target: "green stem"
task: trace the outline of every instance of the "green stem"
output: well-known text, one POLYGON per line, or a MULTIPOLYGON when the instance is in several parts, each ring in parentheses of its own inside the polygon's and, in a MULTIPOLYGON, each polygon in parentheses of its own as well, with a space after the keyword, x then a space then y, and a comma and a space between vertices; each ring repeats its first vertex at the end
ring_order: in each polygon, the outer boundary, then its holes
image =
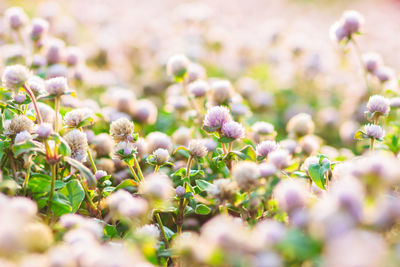
POLYGON ((25 177, 23 185, 23 195, 26 196, 28 181, 29 183, 30 174, 32 163, 32 156, 31 154, 28 158, 28 164, 25 177))
POLYGON ((140 166, 138 161, 136 155, 134 155, 134 159, 135 167, 138 173, 140 180, 140 181, 144 181, 144 177, 140 166))
POLYGON ((132 164, 128 164, 128 168, 129 168, 135 180, 139 185, 141 182, 135 172, 135 171, 131 165, 132 164))
POLYGON ((374 138, 370 138, 370 152, 373 152, 374 150, 374 138))
POLYGON ((170 247, 169 246, 169 242, 165 232, 164 229, 159 213, 155 213, 155 216, 160 229, 163 236, 164 242, 165 240, 166 248, 170 247))
POLYGON ((55 130, 58 134, 59 130, 59 119, 60 103, 60 96, 56 96, 55 99, 55 112, 56 116, 55 121, 55 130))
POLYGON ((160 165, 156 165, 154 171, 154 173, 157 173, 159 171, 160 167, 160 165))
POLYGON ((185 182, 184 181, 184 186, 186 190, 187 191, 188 191, 188 187, 189 187, 188 183, 190 182, 190 172, 191 164, 193 159, 192 155, 191 157, 190 155, 187 163, 186 170, 187 183, 185 182))
POLYGON ((46 217, 47 221, 50 221, 51 209, 52 205, 52 201, 55 189, 55 182, 57 177, 56 169, 56 165, 54 164, 52 164, 50 165, 51 169, 51 185, 48 202, 47 213, 46 217))
POLYGON ((84 190, 87 202, 92 210, 94 211, 98 210, 97 209, 92 200, 89 193, 89 190, 86 185, 81 179, 80 182, 84 190))

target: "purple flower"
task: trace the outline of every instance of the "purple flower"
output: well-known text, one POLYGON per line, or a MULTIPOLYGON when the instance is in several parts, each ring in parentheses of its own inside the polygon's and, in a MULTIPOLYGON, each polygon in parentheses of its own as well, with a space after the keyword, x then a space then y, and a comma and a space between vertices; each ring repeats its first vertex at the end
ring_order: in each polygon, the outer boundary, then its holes
POLYGON ((385 134, 385 133, 382 127, 378 125, 372 124, 368 124, 364 126, 364 128, 366 135, 370 137, 370 138, 379 139, 383 138, 385 134))
POLYGON ((374 75, 378 78, 381 83, 383 83, 389 80, 393 77, 394 73, 394 72, 391 68, 387 67, 380 67, 374 71, 374 75))
POLYGON ((222 125, 228 122, 232 121, 232 117, 231 117, 229 109, 225 107, 221 106, 216 106, 211 108, 207 111, 203 124, 204 126, 212 128, 218 128, 222 127, 222 125))
POLYGON ((390 100, 380 95, 374 95, 370 97, 368 102, 367 104, 367 108, 370 113, 379 113, 384 116, 387 116, 390 110, 390 100))
POLYGON ((279 149, 279 145, 274 141, 270 140, 267 140, 260 143, 256 146, 256 152, 257 156, 263 157, 267 157, 269 153, 278 149, 279 149))
POLYGON ((241 124, 237 122, 232 121, 230 122, 224 123, 222 127, 222 133, 227 137, 234 139, 239 139, 244 137, 245 135, 245 131, 242 125, 241 124))
POLYGON ((362 56, 363 61, 365 66, 365 68, 368 72, 373 73, 382 65, 382 59, 380 55, 375 53, 367 53, 362 56))

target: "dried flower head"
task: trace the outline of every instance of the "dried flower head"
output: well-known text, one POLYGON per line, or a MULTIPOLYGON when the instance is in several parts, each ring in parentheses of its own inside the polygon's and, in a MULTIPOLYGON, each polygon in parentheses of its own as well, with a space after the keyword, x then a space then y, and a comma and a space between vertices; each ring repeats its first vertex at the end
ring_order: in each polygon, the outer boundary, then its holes
POLYGON ((204 157, 207 153, 207 149, 202 140, 191 140, 189 144, 189 154, 193 157, 199 157, 197 158, 204 157))
POLYGON ((23 86, 30 76, 30 72, 29 71, 25 66, 21 65, 12 65, 6 67, 3 72, 2 78, 2 82, 5 87, 10 90, 14 90, 15 91, 19 89, 19 87, 23 86))
POLYGON ((48 94, 50 95, 54 95, 59 96, 64 94, 69 88, 67 81, 68 80, 64 77, 54 77, 56 78, 51 78, 46 81, 45 84, 45 88, 48 94))
POLYGON ((32 120, 31 120, 26 116, 22 115, 18 115, 8 121, 6 121, 4 126, 5 128, 5 133, 8 135, 15 135, 21 132, 26 131, 30 133, 34 132, 33 131, 34 124, 32 120))
POLYGON ((64 138, 67 142, 71 150, 71 157, 77 160, 77 161, 84 162, 86 161, 88 145, 87 141, 86 134, 77 129, 73 129, 64 136, 64 138))
POLYGON ((257 156, 262 157, 267 157, 269 153, 278 149, 279 149, 280 146, 275 142, 277 141, 269 140, 265 140, 267 141, 263 141, 256 146, 256 152, 257 156))
POLYGON ((72 110, 66 113, 64 117, 64 122, 68 127, 73 128, 79 128, 87 125, 93 123, 94 113, 91 109, 87 108, 80 108, 72 110), (86 122, 86 123, 87 124, 83 125, 82 124, 86 122))
POLYGON ((232 177, 237 183, 239 187, 240 188, 244 190, 248 190, 253 187, 257 183, 258 179, 260 176, 260 172, 257 164, 253 162, 247 161, 243 161, 238 163, 234 166, 232 173, 232 177))
POLYGON ((110 130, 110 134, 113 138, 115 142, 128 141, 132 141, 129 139, 131 139, 134 133, 134 126, 133 122, 132 122, 126 118, 121 118, 111 123, 110 130))
POLYGON ((366 135, 371 138, 377 139, 381 139, 384 137, 385 133, 384 129, 381 126, 373 124, 368 124, 364 126, 364 130, 366 135))
POLYGON ((232 121, 232 117, 231 117, 229 109, 223 106, 214 106, 208 110, 205 116, 203 125, 206 127, 213 128, 221 128, 223 124, 232 121))
POLYGON ((209 193, 221 203, 232 200, 237 190, 237 186, 236 183, 229 179, 218 179, 213 182, 212 186, 211 186, 207 189, 209 193))
POLYGON ((187 72, 190 62, 188 58, 185 55, 181 54, 177 54, 171 57, 170 57, 167 63, 167 74, 176 78, 181 78, 185 76, 187 72))
POLYGON ((222 126, 222 132, 226 137, 234 139, 240 139, 244 137, 245 135, 245 130, 243 126, 239 123, 234 121, 229 121, 231 122, 224 123, 222 126))

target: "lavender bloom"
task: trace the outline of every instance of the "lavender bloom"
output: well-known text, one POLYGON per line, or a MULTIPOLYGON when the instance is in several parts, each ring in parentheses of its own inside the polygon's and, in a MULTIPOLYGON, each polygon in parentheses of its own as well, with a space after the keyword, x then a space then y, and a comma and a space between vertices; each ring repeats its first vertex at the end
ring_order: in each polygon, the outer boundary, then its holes
POLYGON ((57 77, 49 79, 45 83, 45 88, 49 95, 55 95, 59 96, 64 94, 68 89, 69 88, 68 86, 67 79, 64 77, 57 77))
POLYGON ((352 10, 349 10, 344 12, 342 17, 344 30, 350 35, 356 33, 360 32, 362 27, 364 23, 364 19, 360 13, 356 11, 352 10))
POLYGON ((377 139, 381 139, 384 137, 385 133, 382 127, 378 125, 372 124, 368 124, 364 126, 364 130, 366 135, 371 138, 377 139))
POLYGON ((10 90, 18 90, 28 79, 30 75, 29 71, 25 66, 21 65, 11 65, 13 66, 8 66, 4 69, 2 77, 2 82, 5 87, 10 90))
POLYGON ((279 145, 274 141, 270 140, 267 140, 260 143, 256 146, 256 152, 257 156, 262 157, 267 157, 269 153, 278 149, 279 149, 279 145))
POLYGON ((291 157, 288 151, 287 150, 279 149, 269 153, 268 157, 268 161, 273 164, 276 168, 281 169, 283 169, 289 166, 290 164, 291 157))
POLYGON ((34 18, 32 21, 30 36, 33 41, 37 41, 42 38, 42 36, 46 34, 49 28, 49 23, 45 20, 41 18, 34 18))
POLYGON ((367 108, 370 113, 379 113, 379 115, 387 116, 390 110, 390 100, 380 95, 374 95, 370 97, 368 102, 367 104, 367 108))
POLYGON ((214 128, 218 128, 222 127, 222 125, 228 122, 232 121, 232 117, 231 117, 229 109, 225 107, 221 106, 216 106, 211 108, 207 111, 207 112, 205 116, 203 124, 205 127, 214 128))
POLYGON ((49 137, 53 130, 53 128, 51 124, 49 123, 41 123, 36 130, 36 134, 38 134, 38 137, 45 139, 49 137))
POLYGON ((210 87, 208 83, 206 81, 202 80, 197 80, 190 84, 189 83, 188 90, 194 97, 201 97, 205 96, 208 91, 210 87))
POLYGON ((387 67, 384 66, 384 67, 377 68, 374 72, 374 75, 378 78, 381 83, 383 83, 389 80, 394 76, 394 72, 391 68, 387 67))
POLYGON ((190 63, 189 59, 184 55, 182 54, 176 54, 169 59, 167 65, 167 74, 174 77, 178 77, 180 78, 184 76, 187 72, 188 67, 190 63))
POLYGON ((204 157, 207 153, 207 149, 202 140, 191 140, 189 144, 189 152, 192 157, 199 157, 197 158, 204 157))
POLYGON ((95 174, 95 178, 98 180, 104 177, 105 176, 107 176, 107 172, 102 170, 98 170, 95 174))
POLYGON ((23 26, 27 23, 28 19, 27 15, 25 13, 22 8, 18 7, 11 7, 5 11, 5 15, 6 21, 11 29, 17 30, 23 26))
POLYGON ((383 62, 381 57, 379 54, 373 53, 367 53, 362 56, 363 61, 365 66, 365 68, 369 73, 373 73, 381 66, 383 62))
POLYGON ((240 123, 232 121, 230 122, 224 123, 222 126, 222 132, 226 137, 234 139, 240 139, 244 137, 245 135, 245 131, 243 127, 240 123))

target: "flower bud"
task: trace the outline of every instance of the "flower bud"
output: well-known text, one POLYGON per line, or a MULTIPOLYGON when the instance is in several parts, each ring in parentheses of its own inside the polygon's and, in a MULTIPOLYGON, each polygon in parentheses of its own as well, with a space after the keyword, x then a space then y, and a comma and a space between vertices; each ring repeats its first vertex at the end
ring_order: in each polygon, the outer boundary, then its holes
POLYGON ((186 191, 184 187, 182 186, 178 186, 175 191, 175 192, 178 197, 183 197, 181 196, 185 195, 186 191))
POLYGON ((153 153, 154 158, 155 158, 157 166, 158 165, 162 165, 169 161, 170 156, 168 150, 161 148, 157 148, 153 153))
POLYGON ((107 176, 107 172, 102 170, 98 170, 95 174, 95 178, 98 180, 104 177, 105 176, 107 176))
POLYGON ((67 81, 68 80, 64 77, 57 77, 49 79, 45 82, 45 88, 49 95, 54 95, 58 96, 62 95, 69 89, 67 81))
POLYGON ((167 65, 167 74, 176 78, 181 78, 185 76, 187 72, 190 62, 188 58, 184 55, 182 54, 177 54, 169 58, 167 65))
POLYGON ((18 94, 13 97, 13 98, 15 102, 19 104, 23 103, 26 99, 26 95, 24 94, 18 94))
POLYGON ((5 12, 5 17, 6 21, 11 29, 16 30, 20 29, 22 27, 27 24, 28 19, 27 15, 25 13, 22 8, 18 7, 10 7, 12 8, 8 8, 5 12))
POLYGON ((207 149, 204 144, 202 140, 191 140, 189 144, 189 154, 193 157, 198 157, 196 158, 204 157, 207 153, 207 149))

